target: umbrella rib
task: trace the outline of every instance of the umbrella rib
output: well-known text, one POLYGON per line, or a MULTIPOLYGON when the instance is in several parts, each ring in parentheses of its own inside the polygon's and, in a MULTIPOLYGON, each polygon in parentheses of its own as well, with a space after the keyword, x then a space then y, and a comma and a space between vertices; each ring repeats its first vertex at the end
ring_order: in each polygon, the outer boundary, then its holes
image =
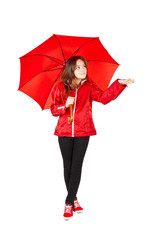
POLYGON ((75 56, 80 49, 81 48, 88 43, 95 40, 99 38, 100 37, 96 37, 96 38, 90 40, 85 43, 78 48, 72 55, 73 56, 75 56))
POLYGON ((56 38, 60 46, 64 60, 66 62, 65 56, 63 51, 62 46, 56 34, 53 35, 56 37, 56 38))
POLYGON ((36 75, 28 81, 21 86, 18 90, 19 90, 23 87, 29 82, 32 80, 33 80, 33 78, 44 72, 56 70, 58 70, 62 69, 63 71, 63 66, 62 68, 54 69, 52 70, 48 69, 41 72, 36 75))
POLYGON ((39 55, 37 56, 44 56, 55 62, 56 62, 61 65, 63 65, 63 63, 59 63, 62 62, 63 62, 63 61, 57 58, 51 57, 47 55, 43 54, 32 54, 34 55, 30 55, 19 57, 22 58, 26 57, 30 57, 33 56, 31 57, 39 55), (58 62, 59 60, 60 62, 58 62))
POLYGON ((87 62, 92 61, 104 62, 112 64, 116 64, 121 65, 118 63, 112 63, 107 61, 95 60, 87 60, 87 62))
POLYGON ((43 110, 46 103, 50 94, 51 93, 54 86, 56 82, 61 74, 63 70, 63 68, 58 74, 55 81, 54 82, 52 87, 48 95, 48 97, 47 97, 45 102, 42 108, 42 110, 43 110))
POLYGON ((50 71, 59 70, 63 69, 63 67, 57 68, 53 67, 49 69, 47 69, 45 70, 40 73, 50 71), (55 68, 55 69, 54 70, 54 68, 55 68))

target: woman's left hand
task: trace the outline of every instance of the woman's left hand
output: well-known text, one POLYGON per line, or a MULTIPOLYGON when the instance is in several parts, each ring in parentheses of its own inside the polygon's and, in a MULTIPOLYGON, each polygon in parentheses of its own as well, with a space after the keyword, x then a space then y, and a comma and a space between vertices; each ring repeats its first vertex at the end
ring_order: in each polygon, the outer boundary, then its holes
POLYGON ((126 79, 122 79, 118 80, 120 84, 125 85, 130 84, 135 82, 135 80, 130 78, 126 79))

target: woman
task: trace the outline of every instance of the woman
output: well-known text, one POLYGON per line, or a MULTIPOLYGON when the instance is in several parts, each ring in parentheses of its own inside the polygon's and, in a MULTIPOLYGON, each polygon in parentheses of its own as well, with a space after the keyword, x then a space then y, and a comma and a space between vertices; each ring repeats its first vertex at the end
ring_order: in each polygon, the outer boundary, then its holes
POLYGON ((53 116, 59 116, 58 122, 54 134, 58 136, 58 141, 63 159, 65 184, 68 192, 65 202, 65 207, 63 215, 64 219, 70 219, 73 215, 73 211, 78 212, 82 212, 83 210, 78 201, 76 196, 81 178, 81 173, 83 161, 88 145, 90 136, 97 134, 92 117, 92 101, 102 102, 104 105, 117 98, 121 92, 125 89, 127 85, 135 81, 131 79, 118 79, 114 82, 111 85, 108 89, 104 91, 100 90, 93 81, 87 77, 87 62, 82 56, 74 56, 69 58, 61 75, 61 82, 57 84, 52 93, 53 102, 50 109, 53 116), (68 118, 71 116, 70 108, 70 104, 73 104, 73 120, 70 122, 68 118), (68 92, 69 89, 70 95, 68 92))

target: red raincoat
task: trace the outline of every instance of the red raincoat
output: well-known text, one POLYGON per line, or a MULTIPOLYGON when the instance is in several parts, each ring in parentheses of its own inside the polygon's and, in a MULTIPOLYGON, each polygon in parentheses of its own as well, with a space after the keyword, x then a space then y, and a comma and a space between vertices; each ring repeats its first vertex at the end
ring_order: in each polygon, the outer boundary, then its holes
POLYGON ((70 111, 70 107, 66 108, 65 106, 68 96, 68 91, 66 94, 65 99, 62 99, 63 93, 65 87, 63 82, 58 83, 56 87, 53 90, 52 94, 52 98, 53 102, 50 108, 52 115, 56 117, 59 116, 59 118, 55 130, 54 135, 60 136, 77 137, 96 135, 97 133, 94 124, 92 116, 92 101, 96 101, 101 103, 105 105, 119 96, 121 92, 125 89, 127 85, 123 85, 118 82, 118 79, 111 84, 107 90, 103 91, 97 87, 97 85, 90 81, 85 79, 81 83, 78 89, 74 92, 70 92, 70 96, 75 98, 73 106, 73 120, 72 124, 68 124, 68 117, 71 117, 70 111))

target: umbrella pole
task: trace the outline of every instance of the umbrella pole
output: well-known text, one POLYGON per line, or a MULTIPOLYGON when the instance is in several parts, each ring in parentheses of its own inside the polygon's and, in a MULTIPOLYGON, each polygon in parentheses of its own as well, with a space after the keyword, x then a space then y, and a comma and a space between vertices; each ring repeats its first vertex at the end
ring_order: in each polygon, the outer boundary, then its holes
MULTIPOLYGON (((68 117, 68 123, 71 124, 73 120, 73 106, 74 105, 70 104, 70 109, 71 117, 68 117)), ((70 87, 68 85, 68 94, 70 97, 70 87)))

